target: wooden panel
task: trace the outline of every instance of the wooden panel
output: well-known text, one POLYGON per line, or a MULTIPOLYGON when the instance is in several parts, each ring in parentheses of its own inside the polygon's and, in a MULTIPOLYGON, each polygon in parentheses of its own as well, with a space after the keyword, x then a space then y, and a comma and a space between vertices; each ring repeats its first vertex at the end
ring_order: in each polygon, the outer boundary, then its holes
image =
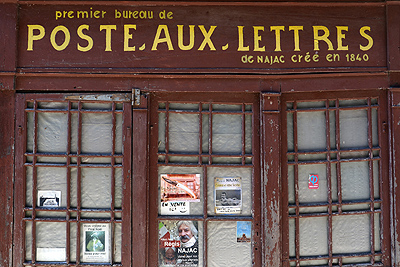
POLYGON ((0 112, 1 116, 0 131, 0 186, 1 189, 0 194, 0 211, 2 219, 0 221, 1 242, 0 243, 0 265, 6 267, 11 265, 12 260, 11 256, 12 248, 12 232, 13 210, 13 174, 14 166, 13 162, 14 156, 14 136, 13 132, 14 126, 14 111, 15 95, 13 91, 0 91, 0 112))
POLYGON ((163 72, 167 71, 180 72, 250 72, 255 73, 313 71, 347 71, 353 67, 359 70, 369 70, 386 69, 386 32, 385 5, 380 3, 359 4, 339 3, 292 4, 284 3, 233 4, 229 3, 197 3, 178 6, 165 4, 117 5, 107 4, 53 5, 48 2, 40 2, 33 4, 21 4, 20 17, 19 68, 61 68, 69 72, 74 68, 80 68, 84 71, 91 71, 85 68, 99 68, 109 72, 108 68, 120 68, 126 71, 145 72, 163 72))
POLYGON ((7 3, 7 4, 3 2, 0 6, 0 36, 3 36, 0 39, 0 71, 14 71, 15 69, 16 54, 17 40, 16 38, 17 34, 16 30, 17 26, 17 13, 18 9, 16 4, 7 3))

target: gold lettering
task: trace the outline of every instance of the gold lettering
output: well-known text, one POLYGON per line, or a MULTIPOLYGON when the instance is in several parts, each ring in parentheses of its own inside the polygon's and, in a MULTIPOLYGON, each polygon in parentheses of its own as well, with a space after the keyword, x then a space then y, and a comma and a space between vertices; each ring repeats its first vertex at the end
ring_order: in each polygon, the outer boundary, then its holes
POLYGON ((112 30, 116 30, 116 25, 100 25, 100 31, 106 30, 106 44, 105 51, 112 51, 111 46, 111 32, 112 30))
POLYGON ((77 30, 77 33, 80 38, 86 40, 88 43, 89 44, 85 47, 80 46, 79 42, 77 45, 77 48, 79 51, 86 52, 92 49, 93 45, 93 39, 89 36, 84 34, 83 31, 84 30, 89 30, 89 25, 87 25, 83 24, 85 25, 80 25, 77 30))
POLYGON ((328 50, 334 50, 333 47, 332 42, 328 39, 329 35, 329 30, 327 27, 323 26, 313 26, 314 32, 314 50, 319 50, 319 41, 324 41, 326 42, 328 46, 328 50), (321 36, 319 36, 317 32, 321 30, 325 33, 321 36))
POLYGON ((208 45, 212 51, 216 50, 211 40, 211 35, 212 35, 214 31, 217 26, 210 26, 210 30, 207 32, 204 27, 204 25, 199 25, 199 27, 202 33, 203 33, 204 39, 198 50, 202 51, 207 43, 208 45))
POLYGON ((28 27, 28 46, 27 51, 33 51, 33 41, 34 41, 42 39, 45 35, 45 29, 43 26, 39 25, 27 25, 28 27), (39 32, 39 34, 35 35, 34 34, 34 30, 40 31, 39 32))
POLYGON ((294 51, 300 51, 299 40, 299 31, 302 30, 303 30, 303 26, 289 26, 289 31, 294 31, 294 51))
POLYGON ((285 31, 284 26, 271 26, 270 29, 271 31, 275 31, 276 45, 276 47, 274 51, 282 51, 281 48, 281 44, 280 31, 285 31))
POLYGON ((249 51, 249 46, 244 47, 244 43, 243 30, 244 26, 237 26, 238 28, 238 34, 239 40, 238 47, 238 51, 249 51))
POLYGON ((264 31, 264 26, 253 26, 254 32, 254 51, 265 51, 265 46, 260 47, 259 44, 259 43, 261 40, 261 36, 259 35, 259 31, 264 31))
POLYGON ((51 43, 54 49, 58 51, 61 51, 65 49, 68 45, 70 41, 70 33, 68 29, 64 26, 60 25, 60 26, 55 27, 51 33, 50 38, 51 43), (64 42, 60 45, 57 44, 55 39, 57 34, 60 30, 61 31, 64 33, 64 42))
POLYGON ((136 30, 136 25, 130 24, 125 24, 124 27, 124 51, 135 51, 135 46, 131 47, 129 45, 129 40, 132 39, 133 39, 133 35, 129 33, 130 29, 132 29, 136 30))
POLYGON ((159 25, 157 31, 155 38, 153 42, 153 45, 151 50, 157 50, 157 47, 159 43, 163 43, 166 42, 168 47, 168 50, 174 50, 167 25, 159 25), (160 38, 161 32, 164 31, 165 38, 160 38))
POLYGON ((338 45, 337 50, 348 50, 348 45, 345 46, 344 47, 342 42, 344 38, 345 40, 345 33, 344 35, 343 31, 348 31, 348 26, 336 26, 337 30, 337 43, 338 45))
POLYGON ((194 46, 194 38, 195 40, 194 29, 195 25, 189 25, 189 36, 190 40, 189 45, 184 45, 183 42, 183 26, 185 25, 177 25, 178 29, 178 45, 181 50, 191 50, 194 46))
POLYGON ((363 37, 368 40, 368 44, 366 46, 362 46, 360 43, 360 50, 365 51, 367 51, 372 48, 373 44, 373 38, 364 32, 366 31, 370 31, 370 27, 369 26, 365 26, 361 28, 360 29, 360 35, 363 37))

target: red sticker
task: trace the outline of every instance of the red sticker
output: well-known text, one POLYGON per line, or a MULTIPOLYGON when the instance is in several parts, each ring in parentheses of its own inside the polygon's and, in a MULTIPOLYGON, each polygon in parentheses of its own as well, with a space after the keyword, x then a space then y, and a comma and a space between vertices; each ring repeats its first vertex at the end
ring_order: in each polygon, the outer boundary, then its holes
POLYGON ((309 179, 308 188, 311 189, 318 189, 319 187, 319 178, 318 174, 311 174, 309 175, 309 179))

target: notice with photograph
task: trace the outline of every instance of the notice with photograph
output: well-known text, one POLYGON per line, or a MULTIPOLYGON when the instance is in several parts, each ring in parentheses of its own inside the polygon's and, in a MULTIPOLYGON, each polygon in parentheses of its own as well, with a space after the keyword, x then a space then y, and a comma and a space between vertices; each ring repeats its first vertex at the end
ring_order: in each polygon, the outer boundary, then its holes
POLYGON ((60 207, 61 195, 61 191, 60 191, 39 190, 38 189, 38 194, 37 203, 38 207, 60 207))
POLYGON ((199 256, 198 233, 198 225, 196 221, 163 221, 159 223, 159 267, 176 266, 199 267, 199 256))
POLYGON ((100 223, 95 223, 91 224, 83 224, 83 252, 82 262, 101 263, 107 263, 111 262, 111 251, 110 247, 111 237, 110 228, 110 224, 100 223))
POLYGON ((251 242, 251 221, 237 221, 237 242, 251 242))
POLYGON ((186 201, 191 202, 200 202, 200 174, 161 174, 160 178, 161 194, 161 202, 167 202, 171 201, 178 202, 186 201))
POLYGON ((242 186, 240 177, 233 177, 231 178, 215 178, 214 183, 215 193, 214 197, 215 201, 215 214, 240 214, 242 209, 242 186))

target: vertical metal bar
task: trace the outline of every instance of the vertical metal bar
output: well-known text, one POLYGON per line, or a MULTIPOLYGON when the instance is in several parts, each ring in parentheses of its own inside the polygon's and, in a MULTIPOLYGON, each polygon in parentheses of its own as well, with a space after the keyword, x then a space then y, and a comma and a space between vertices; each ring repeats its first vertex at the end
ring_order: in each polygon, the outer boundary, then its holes
POLYGON ((213 133, 212 126, 212 121, 213 112, 212 114, 213 109, 213 105, 211 101, 209 104, 209 134, 208 138, 209 146, 209 155, 208 164, 210 164, 211 165, 213 160, 212 157, 212 137, 213 133))
POLYGON ((242 103, 242 141, 242 153, 241 151, 242 157, 242 165, 245 165, 245 136, 246 132, 245 127, 245 115, 246 117, 245 108, 245 103, 242 103))
POLYGON ((37 158, 38 146, 37 142, 38 136, 38 115, 37 111, 38 107, 38 103, 36 99, 34 102, 34 133, 33 150, 33 154, 32 187, 32 257, 32 263, 35 264, 36 260, 36 221, 35 223, 36 217, 36 211, 37 191, 37 166, 36 168, 37 158))
POLYGON ((165 124, 165 163, 168 163, 169 161, 169 101, 167 101, 166 104, 165 124))
POLYGON ((202 164, 202 147, 203 129, 202 125, 203 121, 202 104, 202 102, 199 102, 199 154, 198 163, 199 165, 202 164))
POLYGON ((337 182, 338 205, 338 213, 341 214, 342 212, 342 199, 341 178, 341 165, 340 158, 341 160, 340 140, 340 118, 339 113, 340 115, 339 103, 339 99, 336 99, 336 103, 335 104, 336 108, 335 112, 336 132, 336 138, 337 158, 337 164, 336 168, 337 168, 336 174, 337 182))
POLYGON ((81 212, 81 193, 82 195, 81 188, 81 169, 80 165, 81 163, 82 132, 82 103, 80 100, 78 103, 78 125, 77 129, 78 133, 77 140, 77 217, 76 222, 77 228, 76 253, 77 257, 76 260, 77 264, 80 264, 80 250, 81 250, 80 246, 81 226, 80 228, 81 212))
POLYGON ((68 265, 70 262, 70 240, 71 236, 70 231, 70 223, 71 211, 70 213, 71 205, 71 171, 70 165, 71 163, 71 112, 71 108, 72 104, 71 101, 68 101, 67 126, 67 150, 66 152, 67 156, 66 171, 67 187, 66 192, 67 190, 66 199, 67 203, 66 226, 66 261, 68 265))
MULTIPOLYGON (((115 221, 115 192, 116 188, 115 183, 115 150, 116 144, 115 146, 116 138, 116 104, 114 101, 111 103, 112 107, 112 130, 111 137, 112 135, 111 152, 111 228, 114 230, 110 233, 112 234, 111 248, 115 248, 115 226, 116 228, 115 221)), ((113 264, 114 260, 114 253, 115 249, 112 249, 111 255, 111 261, 113 264)))
POLYGON ((326 119, 326 136, 327 158, 327 166, 326 175, 327 179, 328 201, 329 205, 328 206, 328 254, 329 258, 328 261, 328 265, 331 267, 333 263, 332 260, 332 244, 333 240, 332 233, 332 194, 331 171, 331 155, 330 132, 330 118, 329 103, 329 99, 327 99, 325 105, 326 109, 325 113, 326 119))
POLYGON ((375 228, 374 213, 374 194, 373 161, 373 152, 372 147, 373 149, 372 126, 372 117, 371 102, 371 98, 369 97, 367 101, 368 101, 367 117, 368 133, 369 159, 368 163, 369 167, 369 176, 370 198, 370 212, 371 210, 370 217, 370 237, 371 255, 372 253, 371 260, 371 264, 375 264, 375 237, 374 233, 375 231, 374 226, 375 228))
POLYGON ((294 187, 295 195, 295 204, 296 206, 295 211, 296 215, 295 220, 295 247, 296 261, 296 265, 299 266, 300 264, 300 226, 299 217, 300 213, 299 208, 300 203, 299 202, 299 189, 298 166, 298 144, 297 121, 297 116, 298 112, 297 107, 297 101, 294 101, 293 106, 294 111, 293 116, 293 140, 295 156, 294 175, 294 183, 295 189, 294 187))
POLYGON ((207 192, 208 178, 208 174, 206 165, 203 165, 203 172, 204 176, 203 191, 204 191, 203 195, 204 199, 203 205, 203 219, 204 217, 203 224, 203 234, 204 232, 203 239, 203 266, 207 267, 208 263, 207 261, 208 257, 208 248, 207 250, 208 244, 208 217, 207 206, 208 200, 207 196, 208 196, 207 192))

